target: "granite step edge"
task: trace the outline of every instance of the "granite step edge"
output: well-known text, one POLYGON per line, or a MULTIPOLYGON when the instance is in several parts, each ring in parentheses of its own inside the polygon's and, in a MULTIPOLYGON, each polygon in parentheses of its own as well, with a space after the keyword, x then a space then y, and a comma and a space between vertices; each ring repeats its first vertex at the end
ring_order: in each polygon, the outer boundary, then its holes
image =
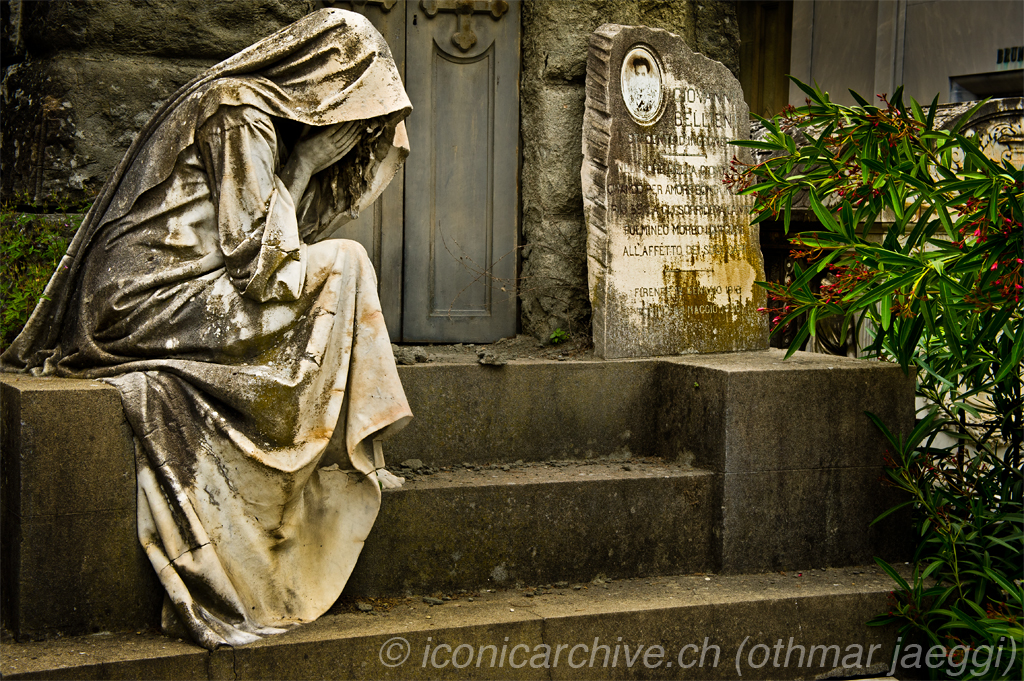
MULTIPOLYGON (((865 621, 884 609, 892 582, 873 567, 725 576, 699 574, 572 584, 528 597, 524 590, 485 590, 431 606, 418 596, 376 601, 371 611, 331 612, 315 622, 247 646, 210 652, 152 631, 74 637, 26 643, 5 642, 0 653, 0 672, 7 679, 234 678, 437 678, 451 651, 463 646, 460 655, 492 645, 526 645, 532 654, 536 646, 623 645, 664 648, 660 666, 644 670, 649 678, 736 678, 735 659, 749 678, 813 678, 835 670, 828 664, 750 669, 746 657, 755 646, 838 646, 845 652, 862 647, 862 663, 873 645, 872 666, 847 670, 849 677, 857 673, 886 673, 877 663, 891 661, 896 635, 892 628, 867 628, 865 621), (680 676, 677 661, 692 662, 701 647, 708 650, 707 662, 680 676), (712 645, 721 649, 717 666, 711 666, 712 645), (405 663, 395 664, 408 651, 405 663)), ((565 657, 549 668, 490 666, 491 652, 487 649, 481 668, 447 669, 444 675, 456 678, 559 678, 582 674, 587 678, 619 678, 627 672, 623 659, 614 666, 584 665, 579 671, 568 668, 565 657)), ((574 661, 584 660, 578 649, 574 661)))

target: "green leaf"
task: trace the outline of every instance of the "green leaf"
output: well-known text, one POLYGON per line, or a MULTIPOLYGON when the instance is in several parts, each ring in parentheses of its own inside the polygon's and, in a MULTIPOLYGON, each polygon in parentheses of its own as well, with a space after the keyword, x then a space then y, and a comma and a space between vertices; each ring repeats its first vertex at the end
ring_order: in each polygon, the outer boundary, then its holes
POLYGON ((787 359, 800 349, 807 340, 809 335, 809 328, 807 325, 803 325, 798 331, 786 353, 785 358, 787 359))
POLYGON ((890 183, 888 186, 888 191, 890 198, 892 207, 898 221, 902 221, 904 214, 904 207, 902 197, 900 197, 894 184, 890 183))
POLYGON ((863 107, 869 107, 871 104, 860 95, 852 89, 848 89, 849 92, 858 103, 863 107))
POLYGON ((939 95, 936 94, 929 107, 927 118, 925 122, 925 129, 930 130, 933 128, 935 115, 937 111, 939 95))
POLYGON ((825 104, 827 102, 816 91, 796 78, 790 75, 789 78, 814 102, 821 104, 825 104))
POLYGON ((871 412, 865 412, 866 415, 880 431, 889 443, 898 449, 902 448, 901 442, 893 434, 881 420, 878 416, 871 412))
POLYGON ((958 119, 957 123, 950 129, 951 134, 955 135, 959 133, 963 126, 967 124, 980 108, 989 102, 991 98, 987 98, 980 101, 958 119))
POLYGON ((888 509, 883 512, 873 520, 871 522, 868 526, 872 526, 881 521, 890 515, 904 508, 914 505, 914 500, 908 500, 888 509))
POLYGON ((881 558, 875 556, 874 560, 889 577, 893 579, 902 590, 908 593, 912 591, 909 584, 905 580, 894 568, 881 558))
POLYGON ((844 233, 830 212, 819 199, 815 190, 811 189, 809 193, 809 201, 815 215, 827 230, 834 233, 844 233))
POLYGON ((994 383, 1001 383, 1015 368, 1019 369, 1024 356, 1024 330, 1018 324, 1012 348, 1005 361, 994 378, 994 383))
POLYGON ((769 142, 765 140, 732 140, 727 143, 734 146, 758 149, 773 150, 786 150, 786 146, 782 144, 769 142))
POLYGON ((882 297, 880 302, 881 314, 881 324, 883 329, 887 331, 889 330, 891 323, 891 296, 887 295, 882 297))

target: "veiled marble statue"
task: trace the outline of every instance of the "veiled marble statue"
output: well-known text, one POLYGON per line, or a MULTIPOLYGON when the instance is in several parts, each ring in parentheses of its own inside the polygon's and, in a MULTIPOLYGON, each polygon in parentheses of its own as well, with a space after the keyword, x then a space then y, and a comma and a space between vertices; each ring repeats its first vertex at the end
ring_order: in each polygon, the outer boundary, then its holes
POLYGON ((100 379, 117 387, 136 440, 139 537, 166 590, 164 624, 182 624, 196 642, 208 648, 245 643, 322 615, 340 595, 379 509, 384 472, 375 470, 372 442, 402 427, 412 416, 399 380, 377 296, 375 274, 363 248, 354 242, 326 237, 373 202, 409 153, 403 120, 412 109, 387 44, 362 16, 340 10, 322 9, 207 71, 177 92, 145 126, 92 207, 24 331, 2 357, 2 368, 55 376, 100 379))

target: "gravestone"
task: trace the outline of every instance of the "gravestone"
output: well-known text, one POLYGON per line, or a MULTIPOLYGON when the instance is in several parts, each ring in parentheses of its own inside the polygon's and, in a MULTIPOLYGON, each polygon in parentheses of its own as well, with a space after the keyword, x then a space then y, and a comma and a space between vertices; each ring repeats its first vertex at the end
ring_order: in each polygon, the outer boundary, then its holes
POLYGON ((758 228, 749 221, 750 198, 733 195, 721 182, 732 157, 745 151, 726 143, 749 136, 749 120, 740 85, 724 65, 692 52, 680 37, 659 29, 605 24, 591 35, 583 132, 583 194, 588 233, 589 288, 593 310, 593 333, 597 353, 604 358, 635 357, 763 349, 768 347, 767 318, 756 309, 765 306, 766 293, 753 282, 764 280, 763 258, 759 249, 758 228))

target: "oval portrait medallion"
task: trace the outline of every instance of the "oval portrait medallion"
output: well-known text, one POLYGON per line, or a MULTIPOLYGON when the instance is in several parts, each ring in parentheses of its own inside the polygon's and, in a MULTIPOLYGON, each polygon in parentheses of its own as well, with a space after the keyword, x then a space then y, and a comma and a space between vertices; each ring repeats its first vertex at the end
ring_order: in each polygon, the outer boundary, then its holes
POLYGON ((622 63, 620 78, 621 93, 627 109, 636 122, 645 125, 655 122, 661 114, 663 99, 663 91, 661 67, 654 55, 647 47, 638 45, 628 51, 622 63))

